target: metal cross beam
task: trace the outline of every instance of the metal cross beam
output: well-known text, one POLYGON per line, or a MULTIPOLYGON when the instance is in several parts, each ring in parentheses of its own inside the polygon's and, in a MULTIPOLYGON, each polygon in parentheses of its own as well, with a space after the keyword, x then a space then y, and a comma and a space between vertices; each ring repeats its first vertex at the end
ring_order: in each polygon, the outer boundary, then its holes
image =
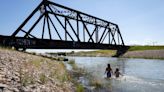
POLYGON ((65 41, 82 42, 87 42, 89 43, 100 44, 119 45, 124 46, 124 42, 121 33, 117 24, 104 20, 88 14, 81 12, 77 10, 73 9, 67 7, 47 0, 43 0, 34 10, 24 21, 17 29, 12 35, 13 39, 14 37, 18 37, 28 38, 41 39, 58 40, 65 41))

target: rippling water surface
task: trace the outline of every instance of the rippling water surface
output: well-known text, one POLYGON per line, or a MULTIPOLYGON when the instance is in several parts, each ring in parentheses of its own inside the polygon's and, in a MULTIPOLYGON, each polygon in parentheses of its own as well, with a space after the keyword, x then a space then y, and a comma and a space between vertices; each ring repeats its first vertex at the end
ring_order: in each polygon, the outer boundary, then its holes
POLYGON ((99 57, 68 57, 71 59, 75 59, 76 64, 80 67, 85 69, 94 76, 102 82, 103 82, 103 84, 107 86, 108 89, 112 92, 164 92, 164 60, 160 60, 142 59, 133 59, 117 58, 99 57), (123 76, 117 79, 113 77, 111 80, 104 78, 107 76, 104 74, 107 64, 110 63, 113 70, 115 70, 115 68, 120 68, 120 72, 124 75, 123 76))

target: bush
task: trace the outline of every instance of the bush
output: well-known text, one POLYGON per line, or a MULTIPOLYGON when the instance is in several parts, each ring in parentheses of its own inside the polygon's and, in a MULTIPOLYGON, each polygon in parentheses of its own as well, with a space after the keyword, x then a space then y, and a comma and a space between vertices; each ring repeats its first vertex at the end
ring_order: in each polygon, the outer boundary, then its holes
POLYGON ((79 84, 78 83, 76 90, 76 92, 84 92, 84 88, 83 85, 79 84))
POLYGON ((42 84, 45 84, 46 82, 46 76, 43 74, 40 75, 40 80, 42 84))

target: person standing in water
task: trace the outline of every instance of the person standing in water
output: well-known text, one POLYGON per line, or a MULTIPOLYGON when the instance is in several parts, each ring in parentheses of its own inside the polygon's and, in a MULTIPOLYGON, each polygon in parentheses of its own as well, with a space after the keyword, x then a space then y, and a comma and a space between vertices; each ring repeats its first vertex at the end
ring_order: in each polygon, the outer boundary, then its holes
POLYGON ((121 75, 123 75, 119 72, 119 68, 116 68, 115 73, 114 71, 115 75, 116 79, 117 78, 121 75))
POLYGON ((105 75, 107 72, 107 78, 111 78, 111 76, 113 72, 112 73, 112 69, 110 65, 111 64, 108 64, 106 70, 105 71, 105 75))

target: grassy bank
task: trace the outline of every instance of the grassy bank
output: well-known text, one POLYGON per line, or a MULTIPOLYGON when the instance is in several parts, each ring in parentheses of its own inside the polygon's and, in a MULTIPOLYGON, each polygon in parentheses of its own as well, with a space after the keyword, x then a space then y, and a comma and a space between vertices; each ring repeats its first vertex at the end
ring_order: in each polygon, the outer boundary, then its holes
POLYGON ((133 51, 146 50, 164 50, 164 46, 130 46, 129 50, 127 51, 133 51))
POLYGON ((137 58, 152 59, 164 59, 164 46, 131 46, 129 49, 122 57, 131 58, 137 58))

